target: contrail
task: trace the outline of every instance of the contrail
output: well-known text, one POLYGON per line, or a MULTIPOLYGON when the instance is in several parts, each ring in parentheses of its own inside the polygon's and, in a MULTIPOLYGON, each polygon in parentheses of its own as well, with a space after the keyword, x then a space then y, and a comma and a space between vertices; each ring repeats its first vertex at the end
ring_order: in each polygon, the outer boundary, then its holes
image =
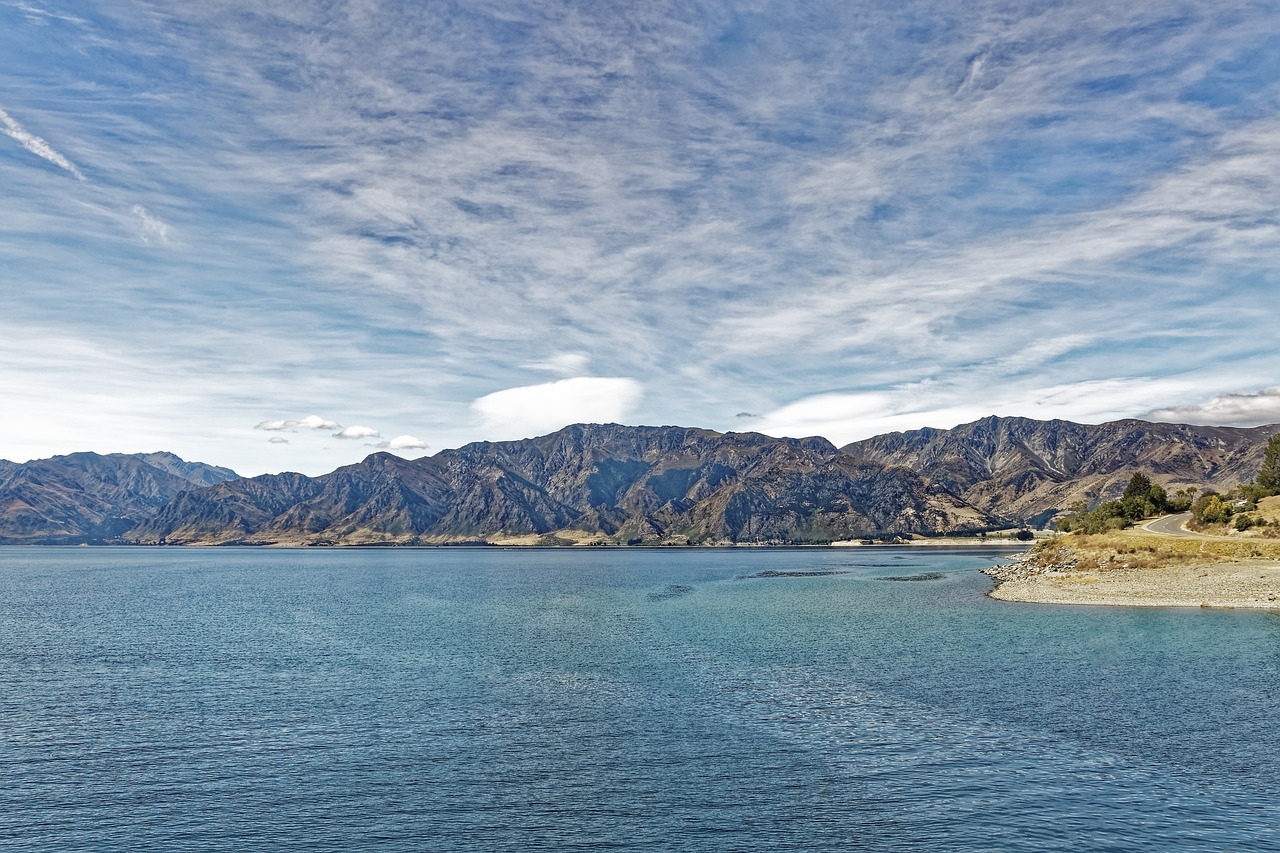
POLYGON ((79 169, 65 157, 54 149, 43 139, 27 131, 4 110, 0 108, 0 123, 4 123, 0 131, 17 141, 28 151, 48 161, 72 174, 79 180, 84 181, 85 177, 79 169))

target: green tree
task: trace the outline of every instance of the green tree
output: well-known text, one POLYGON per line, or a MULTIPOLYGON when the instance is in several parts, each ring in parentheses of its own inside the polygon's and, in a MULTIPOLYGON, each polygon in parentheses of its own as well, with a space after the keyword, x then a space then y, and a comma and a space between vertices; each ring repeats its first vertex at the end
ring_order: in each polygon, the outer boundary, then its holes
POLYGON ((1104 502, 1090 512, 1085 501, 1077 501, 1072 504, 1067 514, 1057 522, 1057 529, 1062 532, 1071 532, 1091 534, 1128 527, 1132 521, 1141 519, 1150 505, 1146 501, 1138 498, 1131 498, 1104 502))
POLYGON ((1177 491, 1174 496, 1166 498, 1166 510, 1170 512, 1185 512, 1190 509, 1194 495, 1197 490, 1194 486, 1189 488, 1182 488, 1177 491))
POLYGON ((1140 472, 1136 472, 1132 476, 1121 499, 1140 499, 1144 501, 1148 499, 1153 485, 1150 479, 1145 475, 1140 472))
POLYGON ((1131 521, 1138 521, 1145 517, 1165 512, 1168 506, 1168 497, 1164 487, 1153 483, 1148 476, 1140 472, 1136 472, 1132 476, 1119 502, 1120 506, 1118 514, 1131 521))
POLYGON ((1254 482, 1270 495, 1280 494, 1280 433, 1276 433, 1270 440, 1264 454, 1264 459, 1261 469, 1254 482))

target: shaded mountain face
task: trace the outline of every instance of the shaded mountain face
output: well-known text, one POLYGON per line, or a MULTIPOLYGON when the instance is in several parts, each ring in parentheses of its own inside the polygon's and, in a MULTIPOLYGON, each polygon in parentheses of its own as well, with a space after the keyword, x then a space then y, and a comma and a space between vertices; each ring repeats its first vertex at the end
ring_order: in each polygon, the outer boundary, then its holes
POLYGON ((948 430, 928 429, 886 434, 847 445, 842 451, 867 462, 907 467, 960 496, 975 507, 1014 518, 1043 521, 1078 499, 1092 504, 1120 497, 1132 474, 1141 470, 1172 493, 1182 488, 1225 490, 1252 479, 1260 468, 1265 445, 1280 425, 1251 428, 1206 427, 1127 420, 1091 425, 1055 420, 989 417, 948 430))
POLYGON ((414 461, 380 453, 324 476, 278 475, 229 482, 187 492, 128 534, 128 540, 144 543, 417 544, 488 540, 576 530, 600 540, 631 544, 669 542, 818 542, 890 532, 937 533, 988 528, 997 522, 914 473, 849 458, 824 439, 785 439, 684 428, 578 424, 532 440, 473 444, 414 461))
POLYGON ((0 544, 71 544, 108 541, 149 517, 183 491, 203 484, 212 478, 237 476, 227 469, 186 462, 171 454, 126 455, 84 452, 0 467, 0 544), (164 456, 168 464, 160 467, 145 460, 149 456, 164 456))

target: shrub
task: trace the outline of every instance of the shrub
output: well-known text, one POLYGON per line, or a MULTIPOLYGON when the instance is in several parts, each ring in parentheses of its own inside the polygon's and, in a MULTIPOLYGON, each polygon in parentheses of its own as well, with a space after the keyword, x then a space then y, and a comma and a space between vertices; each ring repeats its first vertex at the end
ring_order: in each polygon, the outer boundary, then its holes
POLYGON ((1193 520, 1196 524, 1217 524, 1227 522, 1232 513, 1230 506, 1222 500, 1221 496, 1214 492, 1206 492, 1194 501, 1191 508, 1193 520))

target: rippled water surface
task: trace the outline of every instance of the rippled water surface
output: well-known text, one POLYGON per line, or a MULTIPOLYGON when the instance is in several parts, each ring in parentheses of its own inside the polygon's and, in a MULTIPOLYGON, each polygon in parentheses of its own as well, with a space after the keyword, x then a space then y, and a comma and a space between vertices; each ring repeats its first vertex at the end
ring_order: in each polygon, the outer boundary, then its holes
POLYGON ((1257 612, 1042 607, 986 599, 993 552, 918 549, 698 550, 340 550, 0 549, 0 846, 7 850, 968 850, 1280 851, 1280 616, 1257 612))

